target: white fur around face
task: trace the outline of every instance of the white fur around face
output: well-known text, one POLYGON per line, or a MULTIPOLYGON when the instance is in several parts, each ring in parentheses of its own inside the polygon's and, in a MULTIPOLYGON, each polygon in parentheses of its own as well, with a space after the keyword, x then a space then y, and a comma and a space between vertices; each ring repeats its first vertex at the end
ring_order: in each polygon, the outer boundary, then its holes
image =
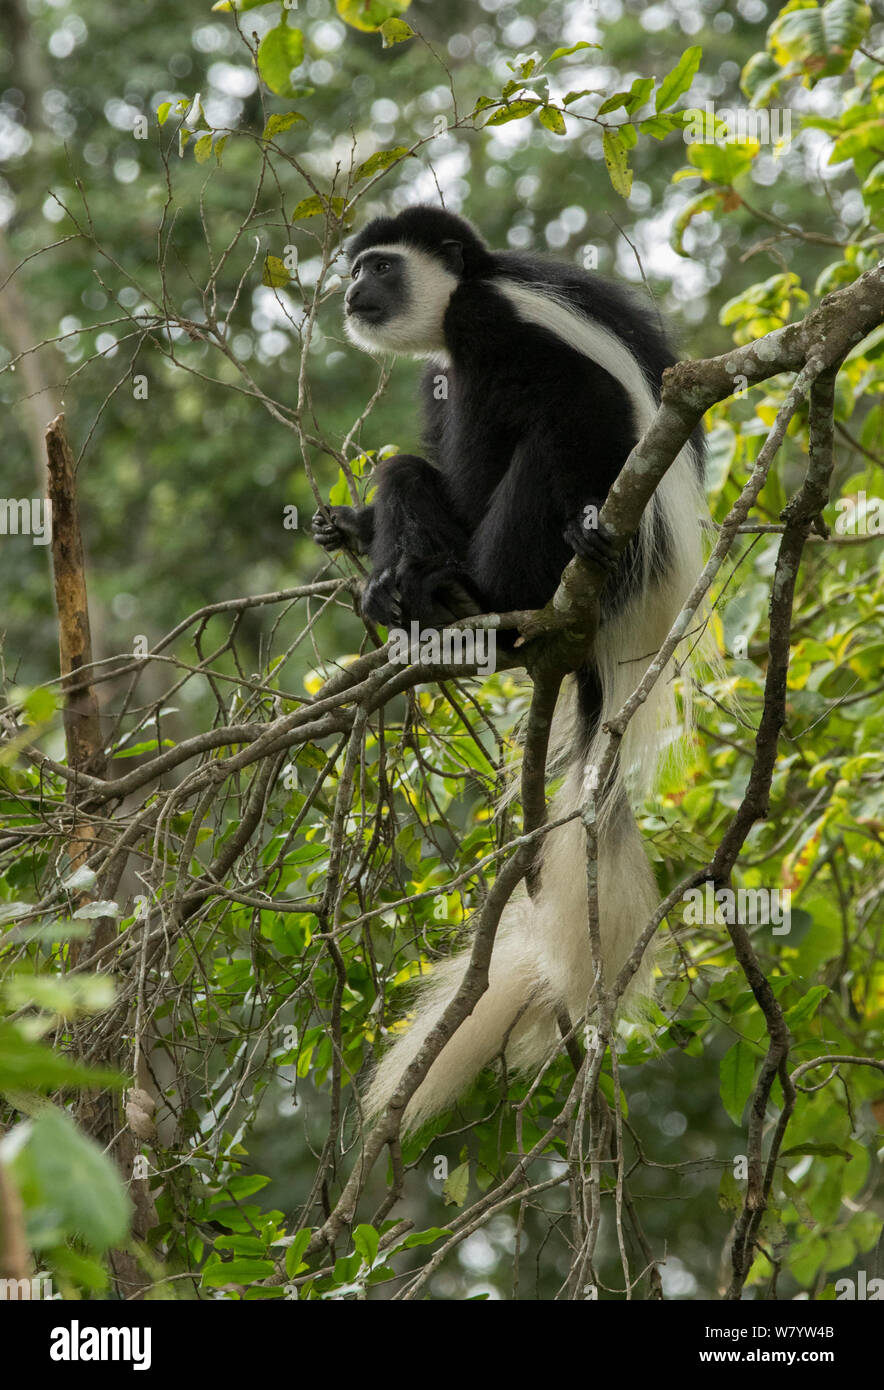
POLYGON ((446 270, 437 258, 412 246, 399 244, 371 246, 372 253, 394 253, 404 258, 408 305, 403 311, 381 324, 360 321, 354 316, 347 315, 344 328, 352 342, 364 351, 373 352, 387 351, 417 357, 435 356, 445 349, 443 321, 452 294, 459 284, 458 277, 446 270))

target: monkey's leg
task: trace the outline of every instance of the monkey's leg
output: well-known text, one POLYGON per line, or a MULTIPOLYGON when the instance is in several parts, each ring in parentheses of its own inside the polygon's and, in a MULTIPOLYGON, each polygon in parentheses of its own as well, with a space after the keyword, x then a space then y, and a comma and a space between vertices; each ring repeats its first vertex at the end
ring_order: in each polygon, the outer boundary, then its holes
POLYGON ((381 465, 375 503, 375 527, 371 553, 373 574, 363 594, 362 608, 367 616, 390 627, 414 620, 437 625, 456 618, 483 611, 480 596, 470 580, 465 561, 468 534, 466 526, 455 517, 442 474, 425 460, 411 455, 398 455, 381 465))

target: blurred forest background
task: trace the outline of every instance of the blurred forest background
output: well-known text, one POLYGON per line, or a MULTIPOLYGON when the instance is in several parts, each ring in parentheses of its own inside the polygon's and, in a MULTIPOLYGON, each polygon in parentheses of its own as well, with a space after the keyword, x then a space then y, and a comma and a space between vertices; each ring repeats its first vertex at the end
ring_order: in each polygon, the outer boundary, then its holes
MULTIPOLYGON (((761 0, 444 1, 393 7, 421 36, 384 46, 376 29, 356 26, 361 6, 313 0, 222 13, 193 1, 5 0, 0 23, 0 397, 4 405, 0 491, 11 499, 45 494, 45 424, 63 409, 75 454, 96 662, 150 647, 200 606, 339 576, 348 566, 320 555, 308 535, 316 495, 348 498, 334 449, 366 475, 376 450, 418 448, 413 365, 399 363, 362 424, 380 369, 345 342, 324 216, 293 216, 297 204, 330 187, 336 170, 427 138, 365 192, 348 222, 438 197, 473 219, 492 246, 543 250, 629 281, 671 321, 682 356, 712 357, 801 315, 879 259, 884 176, 881 13, 845 5, 854 40, 830 68, 808 65, 806 47, 766 39, 778 8, 761 0), (587 41, 546 68, 554 92, 590 91, 572 107, 596 116, 604 98, 670 72, 692 45, 703 55, 678 108, 770 103, 791 113, 793 139, 778 146, 687 146, 678 128, 630 147, 631 191, 617 191, 606 168, 600 121, 568 115, 565 133, 529 118, 473 130, 465 119, 483 94, 497 102, 520 63, 587 41), (304 59, 274 93, 261 81, 237 28, 260 37, 283 22, 302 30, 304 59), (217 282, 220 310, 231 315, 224 353, 180 325, 204 320, 203 289, 244 223, 217 282), (299 162, 261 155, 267 115, 294 110, 304 116, 272 137, 299 162), (324 288, 303 367, 301 312, 321 275, 324 288), (303 369, 310 385, 301 437, 291 421, 303 369), (168 332, 145 326, 159 304, 179 320, 168 332)), ((787 749, 775 780, 772 820, 751 833, 743 882, 793 886, 793 933, 763 943, 806 1044, 797 1061, 825 1052, 879 1055, 884 1014, 881 703, 884 609, 878 540, 846 548, 811 547, 796 609, 790 715, 811 736, 787 749)), ((159 1220, 146 1261, 154 1276, 216 1262, 204 1289, 238 1283, 216 1272, 233 1248, 244 1286, 269 1271, 270 1245, 310 1195, 327 1122, 329 1057, 321 1054, 330 998, 300 918, 281 928, 246 926, 221 902, 217 916, 203 919, 205 980, 189 1021, 158 1011, 158 1032, 180 1031, 196 1058, 186 1108, 149 1148, 159 1220), (306 960, 319 983, 309 1019, 292 1014, 299 1044, 267 1048, 233 1086, 230 1070, 249 1038, 248 1009, 279 1004, 306 960)), ((731 1172, 764 1024, 727 951, 706 943, 703 963, 671 977, 654 1039, 622 1065, 637 1207, 668 1298, 716 1297, 726 1276, 726 1240, 739 1199, 731 1172)), ((880 1229, 881 1073, 858 1067, 800 1108, 752 1296, 831 1297, 838 1275, 874 1272, 880 1229)), ((742 791, 765 665, 765 623, 776 536, 748 537, 717 622, 727 673, 701 704, 701 744, 687 789, 672 784, 641 821, 667 888, 685 864, 701 864, 742 791), (736 692, 746 721, 725 707, 736 692)), ((2 656, 9 708, 57 677, 58 639, 47 547, 0 537, 2 656)), ((837 486, 853 496, 881 492, 884 374, 875 340, 839 379, 837 486)), ((722 518, 789 386, 779 378, 710 411, 710 505, 722 518)), ((431 1275, 434 1298, 513 1297, 514 1208, 493 1217, 431 1275)), ((105 1296, 104 1238, 84 1239, 79 1215, 41 1229, 40 1175, 19 1168, 33 1243, 64 1288, 105 1296)), ((365 635, 346 593, 327 605, 285 662, 284 690, 315 692, 327 664, 361 651, 365 635)), ((524 1221, 520 1297, 555 1298, 568 1269, 564 1192, 554 1190, 524 1221)), ((238 694, 198 675, 172 699, 153 751, 209 727, 238 694)), ((274 640, 288 641, 288 609, 266 604, 241 613, 231 674, 266 673, 274 640)), ((397 1212, 421 1230, 445 1228, 466 1193, 447 1190, 425 1155, 397 1212)), ((802 475, 807 416, 799 411, 756 514, 772 524, 802 475)), ((467 864, 483 852, 490 792, 461 782, 446 787, 467 864)), ((427 1152, 486 1185, 497 1143, 457 1133, 434 1138, 427 1152)), ((411 799, 413 836, 395 841, 405 882, 442 885, 453 857, 418 846, 419 801, 411 799)), ((526 703, 523 685, 504 675, 470 688, 505 737, 526 703)), ((3 900, 45 904, 45 845, 27 861, 17 846, 3 900)), ((372 1264, 370 1236, 347 1265, 305 1287, 312 1296, 344 1296, 372 1264)), ((371 998, 357 992, 348 1013, 348 1067, 367 1061, 371 998)), ((37 700, 29 709, 44 754, 64 758, 62 728, 37 700)), ((604 1290, 623 1287, 616 1238, 609 1230, 599 1266, 604 1290)), ((6 766, 9 824, 18 825, 29 771, 6 766)), ((441 948, 465 919, 464 903, 425 922, 441 948)), ((72 1009, 42 997, 36 1004, 64 1044, 72 1009)), ((166 673, 155 665, 143 674, 143 704, 165 696, 166 673)), ((386 1008, 395 1018, 407 1007, 407 968, 386 1008)), ((321 801, 307 838, 319 843, 331 806, 321 801)), ((108 715, 120 693, 113 682, 99 688, 108 715)), ((36 973, 61 957, 36 946, 36 973)), ((420 696, 425 717, 442 719, 430 692, 420 696)), ((391 1291, 380 1265, 375 1298, 391 1291)), ((196 662, 188 637, 174 650, 196 662)), ((369 1190, 382 1201, 382 1170, 369 1190)))

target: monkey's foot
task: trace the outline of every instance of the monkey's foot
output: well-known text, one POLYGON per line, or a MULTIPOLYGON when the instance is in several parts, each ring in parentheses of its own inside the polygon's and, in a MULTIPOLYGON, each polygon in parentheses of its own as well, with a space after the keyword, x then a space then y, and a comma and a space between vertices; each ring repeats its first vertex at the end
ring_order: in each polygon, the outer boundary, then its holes
POLYGON ((368 617, 387 626, 404 626, 414 620, 429 626, 438 626, 484 611, 474 594, 458 562, 445 555, 420 559, 402 557, 394 568, 390 567, 371 577, 363 592, 362 611, 368 617))

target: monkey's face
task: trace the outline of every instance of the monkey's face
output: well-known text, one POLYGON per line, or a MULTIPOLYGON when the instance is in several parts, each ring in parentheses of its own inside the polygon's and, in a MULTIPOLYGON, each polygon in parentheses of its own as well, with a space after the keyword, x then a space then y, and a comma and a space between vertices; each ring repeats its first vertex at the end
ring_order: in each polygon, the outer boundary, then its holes
POLYGON ((443 321, 449 301, 459 282, 458 276, 445 267, 438 258, 416 248, 399 245, 372 247, 362 252, 355 260, 351 269, 351 283, 345 295, 345 325, 348 336, 358 347, 369 352, 386 351, 417 356, 431 355, 445 348, 443 321))

